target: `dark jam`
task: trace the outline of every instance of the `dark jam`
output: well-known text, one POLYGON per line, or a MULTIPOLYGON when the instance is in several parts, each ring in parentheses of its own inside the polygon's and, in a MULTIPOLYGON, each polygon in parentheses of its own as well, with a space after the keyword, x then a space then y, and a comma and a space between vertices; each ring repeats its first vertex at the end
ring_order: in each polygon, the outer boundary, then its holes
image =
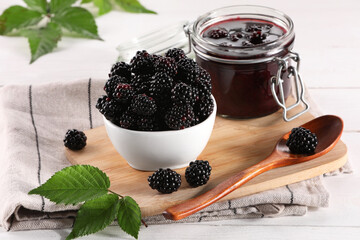
MULTIPOLYGON (((253 118, 267 115, 278 110, 279 106, 272 95, 271 88, 271 77, 276 75, 278 70, 278 66, 276 62, 271 60, 259 61, 256 63, 224 63, 220 61, 215 61, 196 55, 196 60, 200 66, 207 70, 211 75, 213 87, 213 94, 216 100, 218 107, 218 114, 234 117, 243 118, 253 118)), ((251 48, 263 46, 276 41, 287 31, 271 22, 253 19, 232 19, 226 21, 218 22, 205 29, 202 33, 202 38, 207 41, 220 47, 226 48, 223 55, 215 54, 208 52, 206 54, 222 59, 234 59, 233 55, 226 56, 226 52, 232 52, 232 47, 239 48, 251 48)), ((271 59, 275 57, 283 57, 290 51, 293 42, 293 38, 275 55, 271 59)), ((285 98, 287 98, 291 89, 291 85, 285 71, 282 77, 284 81, 283 85, 285 98)), ((250 60, 260 60, 265 57, 255 55, 250 60)))

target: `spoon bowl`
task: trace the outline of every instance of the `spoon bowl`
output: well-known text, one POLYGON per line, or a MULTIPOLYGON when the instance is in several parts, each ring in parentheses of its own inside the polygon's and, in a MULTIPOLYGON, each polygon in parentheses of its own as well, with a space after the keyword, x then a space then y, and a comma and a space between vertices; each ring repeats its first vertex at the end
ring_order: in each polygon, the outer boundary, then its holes
POLYGON ((199 196, 179 204, 166 209, 163 215, 168 219, 175 220, 179 220, 192 214, 210 205, 238 188, 253 178, 263 173, 272 169, 296 164, 308 161, 312 159, 317 158, 327 153, 334 148, 337 143, 340 139, 343 129, 343 122, 341 118, 333 115, 326 115, 314 119, 302 125, 301 126, 316 134, 318 140, 318 144, 313 154, 292 154, 286 144, 286 142, 291 132, 288 132, 279 139, 273 151, 267 158, 256 164, 234 175, 207 192, 199 196))

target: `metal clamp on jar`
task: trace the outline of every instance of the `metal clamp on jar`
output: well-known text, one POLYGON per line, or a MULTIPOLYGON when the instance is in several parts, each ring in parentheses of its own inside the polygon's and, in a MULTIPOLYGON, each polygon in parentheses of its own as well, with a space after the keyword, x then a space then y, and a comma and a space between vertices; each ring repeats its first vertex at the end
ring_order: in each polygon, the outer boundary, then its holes
POLYGON ((300 59, 298 54, 291 51, 293 47, 295 36, 292 20, 282 12, 270 8, 258 6, 232 6, 215 10, 202 15, 193 23, 184 26, 184 30, 189 39, 190 50, 193 49, 198 64, 209 72, 212 78, 213 94, 218 104, 218 114, 225 116, 240 118, 252 118, 264 116, 283 108, 283 117, 285 121, 290 121, 309 110, 309 106, 304 97, 304 85, 299 75, 299 67, 300 59), (296 113, 291 117, 287 117, 289 111, 302 103, 304 107, 300 112, 296 113), (293 86, 295 103, 287 107, 285 103, 290 94, 293 86), (262 28, 266 29, 266 33, 262 33, 262 28), (210 32, 215 30, 219 32, 210 32))

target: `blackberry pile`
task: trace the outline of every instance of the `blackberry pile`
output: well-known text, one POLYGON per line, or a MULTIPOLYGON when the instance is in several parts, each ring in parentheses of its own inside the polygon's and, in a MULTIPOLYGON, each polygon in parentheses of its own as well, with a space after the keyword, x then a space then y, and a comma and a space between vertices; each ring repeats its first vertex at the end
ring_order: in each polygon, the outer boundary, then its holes
POLYGON ((214 107, 214 103, 211 97, 211 79, 209 73, 200 67, 194 60, 187 58, 183 50, 174 48, 167 51, 165 56, 150 54, 146 51, 138 51, 129 64, 122 62, 118 62, 113 65, 109 74, 109 78, 104 87, 105 95, 98 99, 96 106, 100 112, 107 119, 120 127, 133 130, 150 131, 178 130, 193 126, 205 120, 212 112, 214 107))
POLYGON ((80 150, 86 146, 86 142, 87 138, 84 132, 76 130, 77 129, 71 129, 73 130, 68 130, 65 135, 65 137, 63 141, 65 146, 66 147, 72 150, 80 150))
POLYGON ((314 152, 318 143, 318 141, 316 135, 309 130, 302 127, 298 127, 300 128, 293 128, 289 137, 286 143, 292 153, 299 154, 310 154, 314 152))

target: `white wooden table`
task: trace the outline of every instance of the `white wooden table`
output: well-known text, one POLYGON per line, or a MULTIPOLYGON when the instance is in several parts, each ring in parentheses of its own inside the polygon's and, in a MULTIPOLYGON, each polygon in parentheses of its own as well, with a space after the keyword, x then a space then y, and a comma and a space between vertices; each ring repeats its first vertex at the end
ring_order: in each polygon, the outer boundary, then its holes
MULTIPOLYGON (((242 1, 232 0, 223 1, 215 0, 200 1, 186 0, 142 0, 143 4, 149 8, 158 11, 158 15, 139 15, 120 12, 113 12, 97 19, 100 34, 104 41, 64 38, 55 52, 41 58, 32 65, 28 64, 30 57, 27 41, 22 38, 0 37, 0 85, 9 84, 24 84, 57 81, 68 81, 87 78, 105 78, 111 65, 117 57, 116 47, 119 43, 140 35, 152 29, 184 20, 194 20, 198 16, 210 10, 228 5, 243 4, 254 4, 268 6, 281 10, 289 15, 295 23, 296 38, 295 51, 299 52, 302 58, 301 75, 306 82, 312 96, 325 113, 339 115, 345 120, 345 131, 342 137, 349 147, 349 154, 354 170, 354 174, 328 178, 324 182, 331 195, 329 208, 312 210, 304 217, 287 217, 270 219, 234 220, 186 224, 156 225, 141 229, 140 239, 258 239, 262 238, 271 239, 360 239, 360 189, 353 186, 360 186, 360 164, 358 160, 360 153, 360 81, 359 73, 360 41, 360 0, 304 0, 300 1, 278 0, 269 1, 263 0, 246 0, 242 1)), ((9 232, 0 229, 0 239, 65 239, 71 229, 60 230, 9 232)), ((109 227, 104 231, 83 239, 132 239, 116 227, 109 227)), ((12 4, 22 4, 21 0, 0 0, 0 12, 12 4)))

